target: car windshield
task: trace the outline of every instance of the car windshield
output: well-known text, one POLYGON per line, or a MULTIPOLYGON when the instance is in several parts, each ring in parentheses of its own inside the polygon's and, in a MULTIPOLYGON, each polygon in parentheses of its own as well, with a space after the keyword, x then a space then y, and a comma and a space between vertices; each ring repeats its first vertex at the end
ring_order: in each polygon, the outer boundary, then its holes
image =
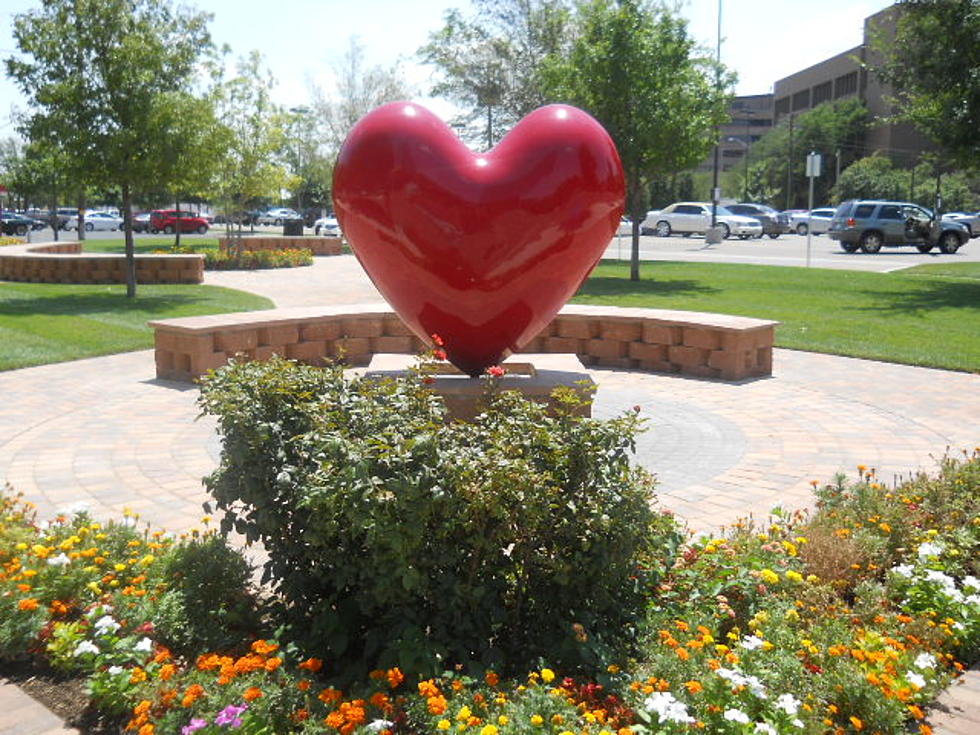
MULTIPOLYGON (((736 216, 734 213, 729 210, 725 207, 719 205, 717 208, 717 215, 736 216)), ((709 212, 711 208, 709 204, 708 210, 709 208, 709 212)))

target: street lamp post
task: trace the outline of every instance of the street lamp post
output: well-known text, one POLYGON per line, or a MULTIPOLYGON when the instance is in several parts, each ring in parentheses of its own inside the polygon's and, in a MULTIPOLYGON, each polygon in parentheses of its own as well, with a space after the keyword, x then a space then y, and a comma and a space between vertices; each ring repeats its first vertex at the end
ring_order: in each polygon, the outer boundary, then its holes
MULTIPOLYGON (((716 136, 713 159, 713 174, 711 226, 706 233, 705 238, 706 244, 717 244, 721 242, 721 231, 717 224, 717 211, 720 197, 719 180, 719 142, 716 136)), ((716 47, 716 87, 720 87, 720 79, 721 69, 720 65, 721 47, 722 0, 718 0, 716 47)))

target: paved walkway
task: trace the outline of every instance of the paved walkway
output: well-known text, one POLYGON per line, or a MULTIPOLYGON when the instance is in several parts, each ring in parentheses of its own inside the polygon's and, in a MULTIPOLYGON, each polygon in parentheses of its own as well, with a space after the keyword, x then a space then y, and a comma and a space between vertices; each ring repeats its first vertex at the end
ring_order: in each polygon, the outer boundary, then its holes
MULTIPOLYGON (((651 430, 639 439, 638 459, 659 476, 659 499, 696 530, 708 532, 749 513, 761 519, 777 504, 791 510, 811 503, 810 481, 826 481, 840 471, 855 475, 858 463, 875 468, 886 482, 908 471, 931 470, 945 451, 969 450, 980 443, 980 376, 783 350, 775 351, 773 378, 733 384, 671 376, 596 370, 592 374, 599 386, 594 413, 603 417, 639 404, 651 430)), ((85 502, 96 517, 118 517, 127 506, 156 526, 175 531, 187 530, 199 522, 204 494, 200 478, 216 467, 220 449, 211 418, 198 418, 196 387, 155 379, 151 350, 0 373, 0 477, 38 504, 42 516, 74 503, 85 502)), ((207 282, 264 294, 281 306, 377 301, 379 296, 352 257, 318 258, 313 268, 253 273, 207 273, 207 282)), ((980 672, 966 678, 972 685, 950 689, 951 715, 935 731, 959 734, 980 732, 980 672), (965 700, 972 709, 956 713, 965 700)), ((27 696, 0 685, 0 733, 31 735, 51 731, 47 724, 30 730, 10 717, 27 717, 15 702, 5 707, 6 698, 27 696)))

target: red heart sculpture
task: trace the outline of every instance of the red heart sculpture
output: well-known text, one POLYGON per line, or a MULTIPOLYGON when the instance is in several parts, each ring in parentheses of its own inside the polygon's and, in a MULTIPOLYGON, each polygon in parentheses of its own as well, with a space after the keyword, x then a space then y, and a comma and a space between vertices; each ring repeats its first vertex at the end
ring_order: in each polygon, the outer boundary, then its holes
POLYGON ((382 295, 410 328, 427 342, 434 333, 443 338, 450 362, 472 376, 519 349, 546 326, 594 268, 616 230, 625 203, 622 165, 612 140, 598 122, 578 108, 561 105, 544 106, 525 117, 490 153, 473 153, 436 115, 414 103, 398 102, 381 106, 360 120, 348 136, 335 167, 333 195, 338 221, 356 256, 382 295))

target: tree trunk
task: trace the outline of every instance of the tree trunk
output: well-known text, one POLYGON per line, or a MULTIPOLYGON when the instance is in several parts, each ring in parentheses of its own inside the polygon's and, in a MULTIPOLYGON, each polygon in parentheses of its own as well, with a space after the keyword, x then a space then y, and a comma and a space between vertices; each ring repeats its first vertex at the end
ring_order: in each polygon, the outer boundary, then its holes
POLYGON ((54 239, 56 242, 60 240, 60 230, 57 211, 57 191, 52 187, 49 211, 49 222, 53 230, 54 239))
POLYGON ((125 182, 122 186, 122 201, 124 221, 125 256, 126 260, 125 265, 126 275, 127 297, 136 298, 136 276, 135 251, 132 224, 131 195, 129 184, 125 182))
POLYGON ((642 198, 642 186, 638 176, 630 176, 627 181, 627 188, 626 197, 632 222, 631 243, 630 281, 640 281, 640 266, 639 247, 640 227, 645 211, 642 198))
POLYGON ((78 196, 78 206, 77 229, 76 233, 78 241, 83 241, 86 239, 85 234, 84 222, 85 216, 85 209, 87 201, 84 191, 78 196))

